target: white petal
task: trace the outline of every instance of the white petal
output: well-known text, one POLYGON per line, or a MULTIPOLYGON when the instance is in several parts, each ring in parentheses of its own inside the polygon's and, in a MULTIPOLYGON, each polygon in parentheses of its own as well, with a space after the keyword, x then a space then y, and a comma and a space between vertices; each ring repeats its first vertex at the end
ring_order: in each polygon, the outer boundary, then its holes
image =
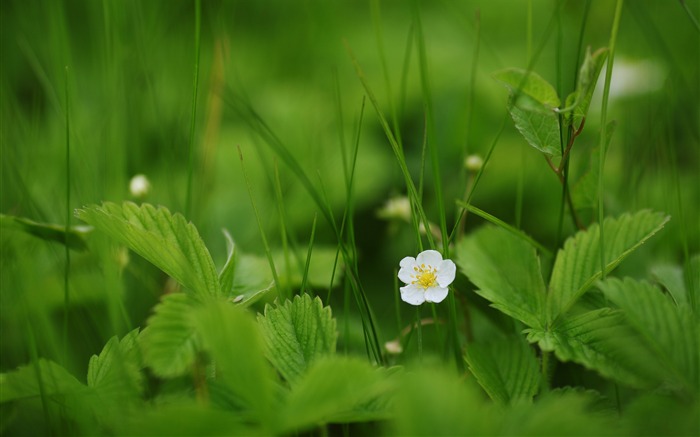
POLYGON ((415 279, 410 276, 415 274, 414 267, 416 267, 415 258, 411 257, 406 257, 401 260, 400 265, 401 267, 398 273, 398 278, 406 284, 409 284, 415 279))
POLYGON ((424 296, 425 294, 425 301, 430 302, 438 303, 444 300, 448 293, 448 289, 440 287, 431 287, 425 291, 424 296))
POLYGON ((441 262, 438 268, 437 277, 437 281, 440 287, 447 287, 454 281, 456 273, 456 267, 453 261, 448 259, 441 262))
POLYGON ((434 250, 427 250, 422 252, 418 255, 415 262, 419 265, 425 264, 427 266, 429 265, 435 268, 439 266, 442 261, 442 255, 438 252, 434 250))
POLYGON ((403 301, 412 305, 419 305, 426 301, 425 294, 423 289, 414 285, 409 285, 400 288, 401 298, 403 301))

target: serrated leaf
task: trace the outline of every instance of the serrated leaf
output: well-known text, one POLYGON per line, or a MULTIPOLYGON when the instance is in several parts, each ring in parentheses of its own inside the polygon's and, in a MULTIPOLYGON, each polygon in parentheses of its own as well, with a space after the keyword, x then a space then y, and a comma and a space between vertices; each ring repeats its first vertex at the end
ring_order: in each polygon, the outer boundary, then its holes
POLYGON ((672 388, 680 388, 689 393, 700 394, 700 324, 694 320, 688 307, 676 307, 669 297, 648 282, 641 282, 628 278, 621 280, 612 278, 599 285, 608 298, 622 310, 631 327, 639 334, 639 338, 653 354, 654 358, 665 370, 661 378, 672 388))
POLYGON ((545 287, 540 270, 539 261, 533 247, 522 239, 501 228, 486 226, 460 241, 455 250, 456 262, 462 271, 478 288, 475 292, 491 302, 493 307, 531 327, 541 327, 543 323, 542 315, 545 302, 545 287))
POLYGON ((144 364, 151 368, 156 375, 166 378, 176 377, 187 373, 195 359, 200 343, 192 317, 192 312, 197 306, 193 298, 183 293, 175 293, 164 296, 161 302, 155 308, 155 314, 148 319, 148 327, 142 332, 139 340, 142 346, 144 364))
POLYGON ((201 337, 202 345, 212 358, 216 368, 216 375, 253 415, 259 424, 270 427, 274 426, 272 413, 278 410, 273 396, 274 382, 274 375, 263 354, 263 339, 257 324, 249 314, 227 302, 218 301, 209 303, 194 312, 194 324, 201 337))
POLYGON ((90 358, 87 375, 88 387, 97 388, 103 393, 122 398, 136 396, 142 392, 141 357, 137 342, 139 330, 135 329, 123 337, 121 341, 115 336, 108 341, 99 355, 94 355, 90 358))
MULTIPOLYGON (((547 302, 547 313, 550 324, 555 322, 559 316, 566 313, 573 305, 602 275, 600 257, 600 228, 596 223, 586 231, 579 232, 565 242, 564 246, 557 255, 551 277, 547 302)), ((604 221, 605 248, 605 273, 610 272, 632 252, 662 228, 670 218, 662 214, 644 210, 633 215, 625 214, 616 219, 608 218, 604 221)))
POLYGON ((17 400, 45 396, 49 397, 58 396, 75 396, 87 393, 87 387, 81 383, 63 367, 49 360, 39 359, 37 362, 21 367, 14 371, 0 374, 0 403, 17 400))
POLYGON ((575 316, 561 319, 559 323, 548 331, 540 330, 528 330, 528 341, 537 342, 543 351, 554 351, 560 361, 573 361, 625 385, 638 388, 650 388, 655 385, 659 374, 662 370, 655 361, 649 361, 650 352, 640 341, 638 335, 627 323, 621 311, 603 308, 575 316))
POLYGON ((473 343, 467 347, 465 357, 470 370, 480 384, 493 400, 503 405, 507 405, 521 401, 531 402, 539 388, 541 378, 538 361, 532 349, 522 337, 512 337, 505 340, 489 342, 485 344, 473 343))
POLYGON ((390 391, 394 383, 386 377, 385 372, 375 369, 365 361, 353 358, 334 356, 316 360, 293 388, 286 399, 286 404, 282 412, 282 425, 279 431, 286 434, 293 431, 297 431, 331 422, 344 421, 361 419, 357 415, 365 405, 390 391))
POLYGON ((56 242, 67 245, 71 249, 81 251, 87 250, 86 238, 93 229, 86 226, 69 226, 66 234, 66 227, 60 225, 41 223, 25 218, 0 214, 0 228, 20 230, 43 240, 48 241, 56 242))
POLYGON ((195 227, 179 214, 172 214, 164 207, 156 208, 146 203, 140 207, 128 201, 121 205, 105 202, 102 206, 92 205, 76 211, 76 216, 125 245, 174 278, 188 290, 199 296, 215 296, 220 294, 220 286, 216 269, 210 254, 195 227))
POLYGON ((325 355, 330 355, 335 352, 337 336, 336 329, 336 322, 332 315, 330 307, 324 307, 319 297, 312 299, 309 295, 305 294, 274 308, 268 305, 265 308, 264 315, 258 315, 258 320, 265 340, 267 355, 275 367, 286 380, 293 384, 304 373, 314 361, 325 355))

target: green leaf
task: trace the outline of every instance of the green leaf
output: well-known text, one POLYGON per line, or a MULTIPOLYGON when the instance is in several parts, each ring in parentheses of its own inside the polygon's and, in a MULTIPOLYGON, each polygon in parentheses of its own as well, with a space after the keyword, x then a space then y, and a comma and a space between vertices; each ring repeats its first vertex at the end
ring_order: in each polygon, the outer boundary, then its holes
POLYGON ((473 343, 467 347, 465 357, 471 372, 477 379, 479 383, 494 401, 504 405, 518 402, 522 400, 530 402, 537 392, 540 385, 540 374, 538 361, 532 349, 523 338, 514 336, 505 340, 489 342, 485 344, 473 343))
POLYGON ((700 324, 694 320, 689 308, 675 306, 669 297, 651 284, 626 278, 626 280, 610 279, 599 285, 609 299, 621 308, 631 327, 639 334, 639 338, 652 352, 655 359, 665 370, 662 377, 665 383, 672 388, 680 388, 691 394, 700 394, 700 324))
POLYGON ((141 333, 140 340, 143 353, 144 363, 151 368, 156 375, 166 378, 180 376, 188 372, 196 356, 199 346, 199 339, 192 318, 192 312, 196 307, 196 303, 193 298, 183 293, 175 293, 164 296, 161 302, 155 308, 155 313, 148 321, 148 327, 141 333))
POLYGON ((586 117, 599 75, 606 60, 609 52, 607 48, 601 48, 592 54, 588 46, 586 56, 579 72, 576 91, 567 97, 566 108, 573 110, 565 113, 565 125, 574 125, 575 129, 579 129, 582 120, 586 117))
POLYGON ((223 229, 223 233, 226 239, 227 255, 227 259, 225 264, 219 274, 219 282, 222 290, 226 293, 233 288, 235 275, 235 270, 238 260, 237 254, 238 250, 232 237, 226 229, 223 229))
POLYGON ((497 72, 493 75, 495 79, 500 81, 510 90, 512 94, 525 94, 541 104, 550 108, 554 108, 560 106, 560 100, 553 86, 535 72, 513 68, 509 68, 497 72))
POLYGON ((405 373, 400 381, 394 401, 395 411, 391 435, 406 436, 437 436, 470 435, 474 436, 499 435, 500 417, 497 410, 492 407, 492 403, 487 403, 481 391, 472 378, 459 377, 453 369, 431 368, 422 365, 419 369, 405 373))
POLYGON ((305 294, 274 308, 269 305, 265 307, 264 315, 258 315, 258 321, 263 333, 268 357, 275 367, 286 380, 293 383, 304 373, 315 360, 325 355, 330 355, 335 352, 337 336, 335 319, 333 319, 330 307, 324 307, 319 297, 312 299, 309 295, 305 294))
POLYGON ((611 414, 591 411, 594 400, 591 396, 583 393, 552 391, 538 398, 537 402, 529 404, 520 404, 504 411, 501 418, 497 419, 499 424, 499 435, 536 436, 589 436, 620 435, 616 428, 615 416, 611 414))
POLYGON ((680 306, 689 304, 689 301, 683 275, 683 269, 677 266, 671 265, 657 265, 651 269, 652 275, 657 282, 666 289, 674 301, 676 305, 680 306))
POLYGON ((223 289, 231 301, 243 307, 248 307, 276 289, 268 260, 264 257, 238 253, 235 257, 233 280, 230 290, 223 289))
POLYGON ((129 397, 136 396, 143 391, 143 379, 140 372, 141 366, 141 354, 137 342, 139 330, 135 329, 123 337, 121 341, 115 336, 108 341, 99 355, 94 355, 90 358, 87 375, 87 382, 89 387, 100 389, 100 393, 108 393, 117 397, 129 397))
POLYGON ((181 214, 172 214, 164 207, 156 208, 146 203, 140 207, 128 201, 120 205, 107 202, 100 206, 92 205, 76 211, 77 217, 109 235, 146 259, 175 279, 187 289, 198 296, 220 295, 219 279, 211 256, 193 224, 188 222, 181 214))
POLYGON ((286 434, 331 422, 346 421, 357 421, 357 419, 376 417, 376 410, 374 415, 367 416, 365 411, 367 404, 390 391, 394 384, 392 380, 387 378, 386 372, 381 369, 375 369, 364 360, 337 356, 321 358, 315 362, 292 389, 286 400, 286 404, 282 411, 282 426, 280 432, 286 434))
POLYGON ((234 435, 243 436, 265 435, 262 431, 245 422, 245 418, 220 409, 210 408, 203 404, 192 401, 180 401, 180 402, 154 406, 150 408, 134 411, 125 417, 116 435, 151 436, 230 436, 234 435))
POLYGON ((530 145, 545 154, 551 156, 561 156, 561 145, 559 121, 559 117, 550 109, 526 95, 519 96, 511 96, 508 105, 508 109, 516 127, 530 145))
MULTIPOLYGON (((567 241, 557 255, 553 269, 547 302, 549 323, 555 322, 559 316, 566 313, 573 305, 602 275, 600 259, 600 229, 596 223, 586 231, 579 232, 567 241)), ((604 249, 606 274, 611 271, 632 252, 662 228, 669 218, 663 214, 644 210, 633 215, 625 214, 616 219, 610 218, 604 220, 605 245, 604 249)))
POLYGON ((273 413, 278 410, 273 395, 275 377, 263 354, 263 340, 258 326, 250 315, 239 308, 227 302, 213 301, 194 312, 194 322, 204 347, 209 353, 216 367, 216 378, 221 380, 242 403, 248 408, 259 424, 270 427, 275 426, 272 421, 273 413))
POLYGON ((508 104, 508 109, 517 128, 529 144, 545 154, 552 156, 561 156, 561 145, 559 123, 559 116, 552 110, 560 105, 560 100, 554 88, 538 74, 519 69, 505 69, 494 74, 494 78, 502 82, 510 91, 510 96, 508 104))
POLYGON ((0 214, 0 228, 5 229, 14 229, 22 231, 46 241, 51 241, 65 244, 71 249, 79 251, 83 251, 87 250, 86 237, 93 229, 85 226, 70 226, 66 234, 66 227, 60 225, 40 223, 24 218, 0 214))
POLYGON ((534 248, 522 239, 501 228, 486 226, 460 241, 455 249, 456 262, 462 271, 478 288, 475 292, 491 302, 493 307, 531 327, 543 327, 542 315, 545 302, 545 287, 540 270, 540 265, 534 248))
POLYGON ((49 360, 39 359, 37 362, 21 367, 14 371, 0 374, 0 403, 17 400, 31 398, 62 396, 78 396, 87 392, 87 387, 81 383, 63 367, 49 360))
POLYGON ((629 386, 639 388, 652 388, 663 370, 650 356, 650 351, 640 341, 639 336, 627 323, 621 311, 603 308, 572 317, 562 318, 558 324, 548 331, 540 330, 528 330, 528 341, 537 342, 543 351, 554 351, 559 360, 576 362, 607 377, 629 386))

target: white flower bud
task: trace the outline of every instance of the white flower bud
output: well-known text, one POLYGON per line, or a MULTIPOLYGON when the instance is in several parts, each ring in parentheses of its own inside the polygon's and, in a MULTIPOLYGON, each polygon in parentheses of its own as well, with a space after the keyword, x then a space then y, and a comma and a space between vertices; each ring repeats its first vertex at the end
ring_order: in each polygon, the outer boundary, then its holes
POLYGON ((144 174, 138 174, 133 176, 130 182, 129 187, 130 192, 133 197, 138 198, 142 198, 146 196, 150 190, 151 186, 149 180, 144 174))
POLYGON ((404 196, 400 196, 389 199, 381 209, 377 213, 379 217, 387 220, 398 219, 410 222, 411 218, 411 207, 409 199, 404 196))
POLYGON ((466 157, 464 164, 466 169, 472 172, 476 172, 480 171, 483 165, 483 160, 478 154, 473 154, 466 157))

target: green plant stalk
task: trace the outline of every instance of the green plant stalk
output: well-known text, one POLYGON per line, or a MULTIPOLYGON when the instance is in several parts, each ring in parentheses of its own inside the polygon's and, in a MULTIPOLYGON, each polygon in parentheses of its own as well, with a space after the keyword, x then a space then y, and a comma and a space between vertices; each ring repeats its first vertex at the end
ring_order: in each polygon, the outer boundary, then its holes
MULTIPOLYGON (((429 230, 429 221, 421 204, 420 197, 411 177, 407 166, 405 160, 402 147, 398 142, 391 129, 386 118, 382 112, 376 97, 372 91, 358 62, 352 51, 346 41, 344 41, 348 53, 356 70, 356 73, 379 119, 379 121, 391 146, 400 168, 407 188, 407 193, 413 207, 417 213, 421 223, 422 221, 429 230)), ((429 232, 427 236, 430 246, 434 247, 434 241, 429 232)))
POLYGON ((300 292, 303 293, 306 291, 306 287, 311 259, 313 249, 313 245, 315 237, 317 218, 317 214, 314 214, 314 218, 313 220, 311 234, 308 247, 306 260, 304 272, 300 289, 300 292))
POLYGON ((417 338, 417 344, 419 360, 421 363, 423 358, 423 353, 422 324, 422 320, 421 316, 420 305, 416 307, 416 319, 415 324, 416 322, 417 338))
MULTIPOLYGON (((291 278, 291 266, 289 254, 289 248, 287 231, 286 226, 286 214, 284 205, 278 166, 277 164, 277 160, 275 159, 273 164, 274 168, 275 195, 277 203, 278 211, 280 218, 280 231, 286 272, 291 278)), ((285 283, 282 291, 287 298, 291 298, 292 294, 288 283, 285 283)), ((283 287, 281 283, 279 287, 283 287)))
POLYGON ((272 130, 244 97, 240 97, 233 95, 234 99, 227 102, 240 111, 241 115, 249 125, 265 142, 273 151, 289 168, 299 180, 317 205, 323 215, 331 226, 338 242, 345 263, 348 267, 347 271, 349 282, 355 295, 363 322, 363 329, 367 329, 368 325, 372 331, 370 335, 364 337, 372 341, 372 349, 377 361, 383 363, 383 358, 376 331, 369 307, 369 303, 359 278, 359 274, 351 255, 343 243, 341 234, 327 203, 321 196, 301 167, 298 162, 272 130))
POLYGON ((70 291, 69 287, 70 263, 70 251, 68 243, 71 217, 71 210, 70 206, 71 202, 70 192, 71 180, 70 151, 70 118, 69 113, 70 109, 69 98, 68 75, 68 68, 66 65, 65 70, 65 135, 65 169, 66 173, 65 184, 65 225, 64 240, 65 257, 64 280, 64 303, 63 326, 63 345, 64 363, 68 362, 68 317, 70 305, 70 291))
POLYGON ((193 82, 192 103, 191 114, 188 149, 189 149, 187 186, 186 195, 185 216, 191 219, 192 207, 192 197, 194 169, 194 142, 196 118, 198 87, 199 66, 200 58, 200 39, 201 17, 201 0, 195 0, 195 57, 193 69, 193 82))
POLYGON ((606 76, 604 86, 601 113, 601 130, 599 148, 598 200, 598 220, 600 224, 600 259, 602 276, 600 280, 605 280, 606 274, 605 269, 606 263, 604 249, 604 228, 603 224, 604 218, 604 191, 603 179, 605 158, 606 154, 607 120, 607 115, 611 78, 614 60, 616 39, 619 27, 622 9, 624 0, 617 0, 616 8, 614 17, 609 46, 609 55, 606 68, 606 76))
POLYGON ((257 208, 255 203, 251 184, 246 171, 244 163, 243 156, 240 146, 237 146, 243 175, 251 202, 254 212, 265 251, 277 290, 278 298, 282 303, 284 297, 282 293, 279 279, 270 248, 267 240, 262 222, 257 208))
POLYGON ((392 120, 393 130, 397 138, 400 138, 400 130, 396 107, 394 103, 390 77, 384 49, 381 22, 381 9, 379 0, 371 0, 370 5, 372 22, 374 30, 377 48, 382 68, 387 95, 391 120, 392 120))
MULTIPOLYGON (((426 110, 426 136, 428 147, 431 153, 433 180, 439 217, 442 243, 442 251, 445 258, 450 257, 447 229, 445 207, 443 198, 438 150, 435 139, 435 133, 434 112, 430 87, 425 42, 420 15, 419 1, 414 2, 414 18, 418 48, 421 83, 426 110)), ((461 348, 457 331, 456 308, 454 292, 448 294, 448 303, 449 311, 448 324, 451 335, 455 362, 460 374, 465 371, 461 348)), ((426 234, 430 236, 430 224, 425 222, 426 234)))
MULTIPOLYGON (((525 148, 521 148, 520 165, 516 190, 515 219, 515 227, 521 229, 524 189, 525 165, 526 156, 525 148)), ((527 64, 530 64, 532 57, 533 35, 533 13, 532 0, 528 0, 527 7, 527 64)))

